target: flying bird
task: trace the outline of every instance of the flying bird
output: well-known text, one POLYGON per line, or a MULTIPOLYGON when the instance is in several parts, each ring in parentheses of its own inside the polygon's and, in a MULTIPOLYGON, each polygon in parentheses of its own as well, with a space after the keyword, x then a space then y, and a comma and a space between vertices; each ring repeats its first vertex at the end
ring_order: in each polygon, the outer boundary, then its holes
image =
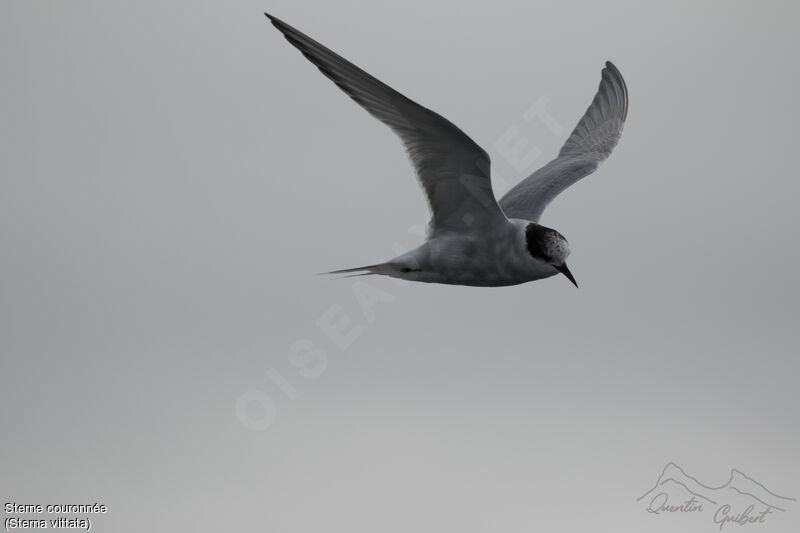
POLYGON ((610 154, 620 138, 628 108, 627 88, 619 70, 609 61, 602 70, 599 88, 591 104, 566 141, 556 158, 520 182, 497 201, 493 193, 490 177, 490 159, 486 152, 449 120, 409 99, 334 52, 277 18, 265 13, 274 26, 328 78, 373 116, 393 130, 402 140, 428 202, 431 213, 426 241, 417 248, 382 263, 333 271, 327 274, 381 275, 421 282, 476 286, 507 286, 550 277, 562 272, 577 288, 577 283, 566 262, 571 250, 566 239, 559 231, 538 224, 545 207, 561 192, 596 169, 610 154))

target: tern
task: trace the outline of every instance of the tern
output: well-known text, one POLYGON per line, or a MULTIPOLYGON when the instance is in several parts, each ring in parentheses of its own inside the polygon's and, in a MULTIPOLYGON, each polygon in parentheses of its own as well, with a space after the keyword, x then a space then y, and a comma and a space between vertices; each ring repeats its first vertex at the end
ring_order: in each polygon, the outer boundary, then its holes
POLYGON ((394 131, 402 141, 427 199, 431 213, 426 241, 417 248, 381 263, 333 271, 327 274, 380 275, 420 282, 486 287, 515 285, 563 273, 577 288, 577 283, 566 262, 570 249, 566 238, 556 230, 538 224, 544 209, 561 192, 596 169, 610 154, 620 139, 628 108, 627 87, 619 70, 609 61, 602 70, 599 88, 591 104, 560 150, 556 158, 520 182, 497 201, 493 193, 490 177, 490 159, 486 152, 461 130, 442 116, 414 102, 298 30, 266 12, 267 17, 289 42, 342 90, 367 111, 394 131))

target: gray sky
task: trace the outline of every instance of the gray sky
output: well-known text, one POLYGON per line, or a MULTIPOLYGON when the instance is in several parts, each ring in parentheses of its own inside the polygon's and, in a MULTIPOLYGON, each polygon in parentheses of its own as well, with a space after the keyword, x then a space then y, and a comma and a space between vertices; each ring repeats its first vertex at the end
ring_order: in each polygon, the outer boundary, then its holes
MULTIPOLYGON (((736 467, 777 493, 800 498, 798 358, 797 141, 799 74, 796 58, 798 8, 790 2, 434 2, 184 2, 155 3, 7 1, 0 6, 0 354, 0 498, 21 503, 106 503, 110 513, 96 520, 97 531, 461 531, 716 531, 710 516, 654 516, 633 500, 652 487, 667 460, 710 485, 721 485, 736 467), (397 283, 384 278, 332 281, 314 273, 376 262, 419 243, 426 205, 397 138, 332 85, 266 22, 264 9, 296 26, 411 98, 451 119, 492 155, 496 191, 502 192, 554 155, 595 94, 604 60, 613 60, 629 83, 630 109, 621 143, 601 169, 557 198, 541 221, 568 236, 578 291, 563 276, 500 290, 397 283), (531 165, 515 164, 504 147, 508 138, 525 139, 531 165), (557 128, 524 114, 543 101, 557 128), (346 341, 330 334, 339 323, 346 341)), ((749 527, 767 532, 795 532, 800 505, 749 527)))

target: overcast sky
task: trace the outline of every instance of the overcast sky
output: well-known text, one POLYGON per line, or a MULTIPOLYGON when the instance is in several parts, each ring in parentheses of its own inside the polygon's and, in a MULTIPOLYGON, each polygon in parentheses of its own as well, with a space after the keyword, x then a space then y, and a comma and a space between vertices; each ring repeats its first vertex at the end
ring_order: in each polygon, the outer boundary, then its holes
MULTIPOLYGON (((455 2, 284 2, 3 1, 0 20, 0 499, 25 503, 105 503, 109 514, 96 519, 96 531, 434 532, 629 531, 715 531, 710 516, 649 515, 635 499, 651 487, 668 460, 709 485, 722 485, 736 467, 777 493, 800 498, 800 399, 797 327, 800 271, 797 156, 800 80, 796 5, 791 2, 455 2), (491 154, 497 196, 553 156, 591 101, 605 60, 615 62, 627 81, 631 104, 621 142, 604 166, 551 203, 541 221, 569 238, 577 290, 562 276, 504 289, 396 283, 386 278, 332 281, 315 273, 381 261, 418 244, 427 216, 425 201, 397 138, 318 73, 262 16, 266 10, 306 32, 401 92, 450 119, 491 154), (526 142, 517 159, 508 153, 513 142, 526 142), (525 113, 538 104, 550 119, 525 113)), ((800 504, 751 528, 770 533, 796 531, 800 504)))

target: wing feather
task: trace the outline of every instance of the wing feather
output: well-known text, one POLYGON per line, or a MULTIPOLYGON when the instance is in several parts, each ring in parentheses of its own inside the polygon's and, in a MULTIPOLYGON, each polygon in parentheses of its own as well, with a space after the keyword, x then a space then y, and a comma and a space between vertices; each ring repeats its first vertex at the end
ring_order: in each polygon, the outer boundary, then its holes
POLYGON ((600 164, 609 156, 620 139, 628 108, 628 97, 627 88, 621 73, 611 62, 607 62, 602 74, 599 88, 591 104, 562 147, 557 158, 535 172, 506 193, 499 203, 507 217, 538 221, 547 205, 559 194, 573 184, 596 170, 600 164))
POLYGON ((286 23, 265 13, 274 26, 328 78, 373 116, 391 128, 402 140, 427 198, 432 214, 430 229, 432 235, 446 231, 465 231, 481 229, 507 220, 497 203, 492 190, 489 172, 490 164, 489 156, 461 130, 444 118, 412 101, 358 67, 286 23))

